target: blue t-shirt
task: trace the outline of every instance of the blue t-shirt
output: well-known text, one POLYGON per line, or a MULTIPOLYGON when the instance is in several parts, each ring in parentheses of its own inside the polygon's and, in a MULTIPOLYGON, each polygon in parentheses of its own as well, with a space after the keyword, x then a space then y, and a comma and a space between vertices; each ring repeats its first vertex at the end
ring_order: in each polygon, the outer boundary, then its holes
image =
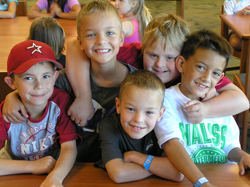
POLYGON ((8 0, 6 4, 0 4, 0 11, 7 11, 8 9, 9 4, 11 1, 15 1, 17 6, 18 3, 17 0, 8 0))

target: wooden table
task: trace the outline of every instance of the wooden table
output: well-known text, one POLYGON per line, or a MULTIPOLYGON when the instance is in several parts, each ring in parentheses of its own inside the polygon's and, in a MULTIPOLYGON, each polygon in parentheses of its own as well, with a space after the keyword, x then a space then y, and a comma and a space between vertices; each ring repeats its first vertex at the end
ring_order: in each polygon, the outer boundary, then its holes
MULTIPOLYGON (((27 39, 27 38, 29 34, 29 29, 33 19, 29 19, 25 16, 21 16, 14 19, 0 19, 0 72, 6 72, 7 68, 7 60, 9 53, 13 46, 27 39)), ((58 19, 57 20, 63 29, 64 29, 66 37, 66 41, 65 44, 70 40, 76 37, 77 35, 76 24, 76 20, 58 19)))
MULTIPOLYGON (((162 179, 158 177, 154 176, 149 177, 143 180, 129 183, 121 184, 116 184, 110 179, 108 175, 104 170, 97 168, 93 167, 93 163, 76 163, 71 171, 62 184, 66 187, 80 187, 84 186, 88 187, 92 186, 95 187, 99 186, 110 187, 116 186, 121 187, 128 187, 126 186, 135 187, 145 187, 149 186, 156 187, 161 187, 165 186, 172 187, 182 187, 187 186, 191 187, 193 185, 185 177, 182 182, 178 183, 162 179)), ((203 164, 198 165, 199 168, 210 182, 215 185, 222 187, 250 187, 250 171, 247 172, 246 175, 242 176, 239 175, 239 168, 237 164, 203 164)), ((0 187, 35 187, 39 185, 45 179, 46 175, 32 175, 29 174, 25 175, 0 176, 0 187)))
POLYGON ((250 37, 250 15, 228 15, 222 14, 220 15, 221 21, 221 34, 224 38, 228 40, 229 36, 228 35, 229 32, 228 31, 230 27, 242 40, 241 58, 240 67, 240 73, 245 73, 246 71, 246 66, 249 62, 249 58, 247 58, 248 51, 248 45, 250 37))

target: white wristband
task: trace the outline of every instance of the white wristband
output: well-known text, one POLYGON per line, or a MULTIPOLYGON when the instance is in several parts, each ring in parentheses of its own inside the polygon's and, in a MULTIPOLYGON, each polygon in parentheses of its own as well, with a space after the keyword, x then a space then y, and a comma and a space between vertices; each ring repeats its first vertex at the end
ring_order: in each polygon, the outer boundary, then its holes
POLYGON ((201 177, 203 178, 199 178, 194 184, 193 187, 199 187, 203 184, 205 183, 209 183, 209 182, 205 177, 201 177))

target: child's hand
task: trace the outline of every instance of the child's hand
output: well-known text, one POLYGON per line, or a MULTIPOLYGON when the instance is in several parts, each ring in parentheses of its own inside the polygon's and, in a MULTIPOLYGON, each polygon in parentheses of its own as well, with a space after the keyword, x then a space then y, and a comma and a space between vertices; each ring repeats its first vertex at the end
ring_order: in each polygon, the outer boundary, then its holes
POLYGON ((187 113, 189 120, 192 124, 198 124, 205 118, 207 111, 206 104, 197 100, 192 100, 188 102, 185 105, 184 111, 187 113))
POLYGON ((50 7, 50 17, 54 18, 55 16, 55 7, 54 9, 55 4, 52 4, 50 7))
POLYGON ((139 153, 135 151, 129 151, 125 152, 123 156, 125 158, 123 158, 125 162, 133 162, 133 157, 137 155, 135 154, 139 153))
POLYGON ((72 104, 69 108, 67 113, 68 113, 69 116, 71 116, 71 120, 83 127, 84 126, 86 125, 87 120, 89 120, 93 117, 94 113, 94 110, 93 105, 91 100, 89 101, 85 99, 85 100, 80 98, 76 98, 72 104))
POLYGON ((205 97, 202 97, 202 101, 205 101, 210 99, 216 96, 216 90, 214 87, 213 89, 209 91, 206 95, 203 96, 205 97))
POLYGON ((62 11, 58 4, 56 3, 54 3, 53 6, 53 10, 56 16, 57 15, 59 18, 60 16, 62 12, 62 11))
POLYGON ((240 171, 240 175, 244 175, 245 173, 245 169, 250 168, 250 155, 247 153, 246 152, 242 152, 242 156, 240 161, 239 164, 240 171))
POLYGON ((5 121, 11 123, 22 123, 26 121, 26 120, 24 117, 28 118, 28 115, 24 106, 20 100, 19 100, 17 95, 16 92, 12 92, 6 96, 4 105, 2 110, 2 114, 5 121), (21 111, 21 115, 20 113, 19 111, 21 111))
POLYGON ((249 15, 250 13, 250 6, 247 7, 240 11, 240 14, 243 15, 249 15))
POLYGON ((47 157, 44 157, 40 159, 34 161, 30 161, 30 170, 32 174, 42 174, 47 173, 47 174, 51 172, 54 168, 56 163, 56 160, 50 156, 45 156, 47 157))
POLYGON ((59 179, 52 175, 48 175, 41 185, 39 186, 42 187, 63 187, 62 183, 63 182, 59 180, 59 179))

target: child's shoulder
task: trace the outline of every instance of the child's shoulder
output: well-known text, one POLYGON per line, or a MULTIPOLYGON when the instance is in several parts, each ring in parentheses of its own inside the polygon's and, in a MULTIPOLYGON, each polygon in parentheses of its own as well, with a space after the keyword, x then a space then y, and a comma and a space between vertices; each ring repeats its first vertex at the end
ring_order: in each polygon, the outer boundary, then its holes
POLYGON ((53 94, 51 96, 49 100, 49 101, 53 101, 54 102, 58 105, 60 105, 68 102, 72 102, 69 93, 67 93, 67 92, 63 90, 58 88, 54 88, 53 94))

